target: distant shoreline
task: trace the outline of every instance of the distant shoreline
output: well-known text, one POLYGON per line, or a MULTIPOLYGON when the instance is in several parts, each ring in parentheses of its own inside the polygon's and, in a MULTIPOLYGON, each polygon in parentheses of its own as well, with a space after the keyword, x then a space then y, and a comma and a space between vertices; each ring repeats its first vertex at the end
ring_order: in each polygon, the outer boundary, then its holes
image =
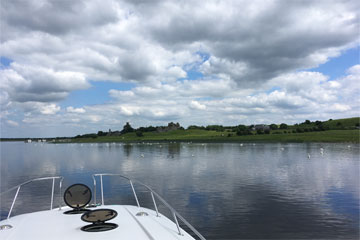
MULTIPOLYGON (((49 143, 128 143, 155 142, 183 142, 224 143, 233 142, 237 143, 246 142, 281 143, 300 143, 313 142, 336 143, 360 143, 360 130, 333 130, 314 132, 298 133, 276 134, 259 134, 240 136, 230 132, 222 132, 199 130, 177 130, 164 133, 144 133, 143 137, 139 137, 134 133, 129 133, 119 136, 104 136, 93 138, 43 138, 49 143)), ((29 138, 17 139, 0 139, 2 141, 24 141, 29 138)), ((32 143, 38 143, 35 139, 32 143)))
POLYGON ((224 127, 220 125, 214 125, 206 127, 198 126, 192 126, 185 130, 179 124, 175 124, 175 129, 171 128, 173 123, 170 123, 168 127, 162 128, 158 132, 156 128, 152 127, 133 129, 128 122, 123 131, 107 132, 102 132, 79 135, 72 137, 32 138, 0 138, 0 142, 11 141, 36 142, 67 143, 102 143, 121 142, 125 143, 136 142, 216 142, 220 143, 233 142, 247 142, 292 143, 313 142, 336 143, 360 143, 359 117, 345 119, 330 120, 323 122, 319 121, 313 122, 307 120, 303 123, 286 126, 284 127, 271 124, 267 129, 255 130, 247 126, 241 125, 230 127, 224 127), (127 126, 129 131, 124 131, 127 126))

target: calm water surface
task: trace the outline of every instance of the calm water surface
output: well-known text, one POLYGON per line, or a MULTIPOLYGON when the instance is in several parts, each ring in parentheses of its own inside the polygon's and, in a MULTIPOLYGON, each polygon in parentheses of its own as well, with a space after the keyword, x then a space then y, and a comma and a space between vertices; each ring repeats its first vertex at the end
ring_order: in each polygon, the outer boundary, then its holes
MULTIPOLYGON (((151 186, 208 239, 325 239, 338 238, 359 239, 359 145, 310 143, 306 144, 257 144, 222 143, 207 144, 195 143, 111 144, 52 144, 9 142, 1 142, 0 174, 0 192, 32 178, 58 175, 65 176, 64 188, 78 182, 92 186, 91 173, 120 173, 137 179, 151 186)), ((44 205, 49 206, 51 182, 39 182, 26 186, 21 190, 14 210, 14 214, 35 210, 44 209, 44 205)), ((125 181, 114 178, 104 178, 106 203, 136 204, 125 181)), ((7 216, 15 191, 2 197, 0 204, 2 218, 7 216)), ((149 195, 138 186, 140 204, 151 207, 149 195)), ((166 209, 160 205, 160 211, 167 215, 166 209)), ((59 193, 55 192, 58 200, 59 193)))

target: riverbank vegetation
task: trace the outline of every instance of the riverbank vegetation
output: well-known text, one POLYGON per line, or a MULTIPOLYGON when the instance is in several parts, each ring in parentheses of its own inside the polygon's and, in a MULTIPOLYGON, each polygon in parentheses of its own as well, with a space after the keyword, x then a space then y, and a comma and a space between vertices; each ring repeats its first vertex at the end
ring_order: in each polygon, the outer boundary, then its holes
POLYGON ((86 143, 84 142, 135 142, 158 141, 180 141, 203 142, 346 142, 359 143, 359 130, 332 130, 321 132, 292 133, 282 134, 256 134, 239 136, 235 134, 229 133, 226 135, 215 131, 197 130, 176 130, 169 133, 144 133, 143 136, 139 137, 134 133, 128 133, 120 137, 115 137, 107 136, 92 138, 75 138, 67 141, 72 142, 86 143))
POLYGON ((40 138, 2 138, 0 141, 24 141, 29 142, 34 141, 62 143, 72 142, 76 143, 95 142, 138 142, 161 141, 182 141, 205 142, 343 142, 360 143, 360 132, 359 128, 360 118, 356 117, 354 118, 340 119, 324 121, 314 121, 306 120, 301 123, 290 125, 284 123, 264 125, 264 124, 245 126, 247 125, 228 126, 216 125, 200 126, 192 125, 185 128, 181 127, 179 123, 169 123, 168 126, 161 126, 155 127, 153 126, 134 128, 127 122, 121 131, 99 131, 96 133, 91 133, 80 135, 73 137, 40 138))
POLYGON ((126 123, 122 131, 111 131, 107 132, 100 131, 96 133, 80 135, 66 141, 75 142, 128 142, 163 141, 183 141, 206 142, 348 142, 359 143, 359 126, 360 118, 353 118, 322 121, 312 121, 306 120, 300 124, 288 125, 284 123, 279 124, 261 125, 253 125, 247 126, 243 125, 231 126, 214 125, 202 126, 191 125, 186 129, 182 128, 179 124, 169 123, 169 126, 155 127, 151 126, 147 127, 141 127, 137 129, 132 128, 130 124, 126 123))

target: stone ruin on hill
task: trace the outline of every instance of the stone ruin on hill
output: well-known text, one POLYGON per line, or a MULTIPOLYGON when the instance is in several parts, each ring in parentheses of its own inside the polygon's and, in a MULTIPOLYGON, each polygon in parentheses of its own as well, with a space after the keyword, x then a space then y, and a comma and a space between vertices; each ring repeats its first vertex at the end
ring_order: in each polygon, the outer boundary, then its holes
POLYGON ((178 123, 169 122, 167 127, 157 127, 156 131, 160 133, 162 132, 166 132, 176 130, 181 128, 180 124, 178 123))

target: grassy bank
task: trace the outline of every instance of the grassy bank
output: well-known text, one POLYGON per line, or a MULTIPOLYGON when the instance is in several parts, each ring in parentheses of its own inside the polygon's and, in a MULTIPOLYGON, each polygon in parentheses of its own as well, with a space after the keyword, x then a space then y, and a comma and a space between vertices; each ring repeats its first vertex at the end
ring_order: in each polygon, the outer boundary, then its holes
POLYGON ((152 132, 144 133, 142 137, 138 137, 135 133, 129 133, 118 136, 104 136, 93 138, 86 138, 72 139, 72 142, 131 142, 154 141, 182 141, 205 142, 344 142, 359 143, 360 135, 359 130, 334 130, 314 132, 295 133, 275 134, 258 134, 242 136, 238 136, 232 132, 223 132, 200 130, 176 130, 163 133, 152 132))
MULTIPOLYGON (((219 142, 343 142, 360 143, 360 133, 359 129, 360 121, 359 117, 339 119, 330 119, 326 121, 314 121, 306 120, 301 123, 292 125, 282 124, 271 124, 267 130, 260 130, 255 128, 254 125, 248 126, 241 125, 235 126, 231 126, 211 125, 206 127, 202 126, 189 126, 188 129, 178 128, 178 130, 168 130, 164 131, 164 127, 159 128, 163 130, 158 132, 158 127, 141 127, 137 129, 131 128, 131 131, 124 131, 125 125, 123 131, 90 133, 73 137, 68 137, 44 138, 49 142, 63 143, 72 142, 77 143, 95 142, 132 142, 167 141, 219 142)), ((0 141, 24 141, 30 138, 0 138, 0 141)), ((32 141, 37 141, 41 138, 31 138, 32 141)))

